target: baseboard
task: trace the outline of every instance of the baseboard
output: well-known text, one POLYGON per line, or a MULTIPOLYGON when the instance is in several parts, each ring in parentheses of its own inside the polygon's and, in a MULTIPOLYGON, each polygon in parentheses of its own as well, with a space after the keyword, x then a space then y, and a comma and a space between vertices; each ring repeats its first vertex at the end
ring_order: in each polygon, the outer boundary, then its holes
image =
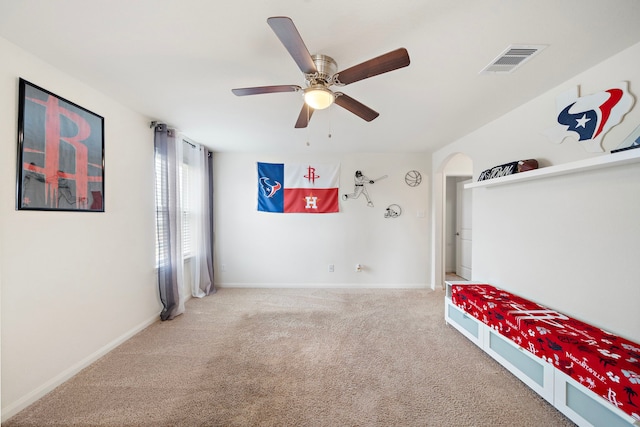
POLYGON ((109 352, 147 327, 159 320, 159 315, 155 315, 148 319, 109 343, 90 355, 59 374, 16 401, 9 404, 1 409, 1 417, 0 422, 4 422, 41 398, 57 387, 62 384, 109 352))
POLYGON ((215 288, 247 288, 270 289, 430 289, 430 285, 425 283, 395 284, 397 283, 383 283, 379 284, 371 283, 358 284, 352 283, 217 283, 215 288))

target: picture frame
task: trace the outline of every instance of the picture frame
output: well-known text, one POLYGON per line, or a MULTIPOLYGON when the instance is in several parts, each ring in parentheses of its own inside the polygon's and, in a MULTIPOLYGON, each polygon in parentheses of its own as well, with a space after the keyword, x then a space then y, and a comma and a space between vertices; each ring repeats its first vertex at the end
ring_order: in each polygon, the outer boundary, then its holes
POLYGON ((18 140, 16 206, 16 210, 104 212, 104 118, 78 105, 21 78, 19 78, 18 140))

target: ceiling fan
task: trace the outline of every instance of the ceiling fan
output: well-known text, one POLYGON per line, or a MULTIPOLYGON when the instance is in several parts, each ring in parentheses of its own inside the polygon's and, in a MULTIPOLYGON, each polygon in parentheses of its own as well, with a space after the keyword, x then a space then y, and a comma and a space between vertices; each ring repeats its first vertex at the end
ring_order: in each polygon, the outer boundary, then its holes
POLYGON ((334 103, 367 121, 371 121, 380 115, 379 113, 341 92, 334 92, 328 88, 333 85, 344 86, 371 77, 408 66, 410 62, 407 50, 403 48, 392 51, 341 71, 337 72, 337 63, 330 57, 322 54, 314 55, 310 54, 292 20, 287 17, 269 17, 267 22, 294 60, 304 75, 306 82, 306 88, 296 85, 283 85, 267 86, 232 89, 233 94, 240 96, 285 92, 304 92, 304 103, 294 128, 306 128, 314 110, 327 108, 334 103))

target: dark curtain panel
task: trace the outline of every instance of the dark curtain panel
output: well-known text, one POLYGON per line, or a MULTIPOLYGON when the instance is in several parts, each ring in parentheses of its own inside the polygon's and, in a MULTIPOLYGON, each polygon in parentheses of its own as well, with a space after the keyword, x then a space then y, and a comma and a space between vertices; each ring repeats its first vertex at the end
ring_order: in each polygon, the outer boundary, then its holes
POLYGON ((207 267, 209 271, 209 276, 211 279, 211 286, 208 292, 208 294, 216 292, 214 277, 213 255, 214 253, 214 213, 213 209, 214 205, 213 198, 214 191, 213 180, 213 152, 206 150, 206 157, 205 166, 208 192, 209 195, 208 200, 209 202, 207 208, 209 229, 207 235, 209 240, 207 246, 209 248, 209 252, 206 257, 207 261, 207 267))

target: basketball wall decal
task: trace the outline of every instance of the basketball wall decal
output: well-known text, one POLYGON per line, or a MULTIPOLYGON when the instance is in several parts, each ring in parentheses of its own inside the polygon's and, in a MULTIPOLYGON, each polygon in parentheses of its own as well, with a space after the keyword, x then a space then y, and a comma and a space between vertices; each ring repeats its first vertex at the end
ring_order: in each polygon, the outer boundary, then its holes
POLYGON ((412 187, 418 186, 422 181, 422 178, 421 173, 415 170, 410 170, 412 171, 407 172, 405 176, 405 180, 406 184, 412 187))

